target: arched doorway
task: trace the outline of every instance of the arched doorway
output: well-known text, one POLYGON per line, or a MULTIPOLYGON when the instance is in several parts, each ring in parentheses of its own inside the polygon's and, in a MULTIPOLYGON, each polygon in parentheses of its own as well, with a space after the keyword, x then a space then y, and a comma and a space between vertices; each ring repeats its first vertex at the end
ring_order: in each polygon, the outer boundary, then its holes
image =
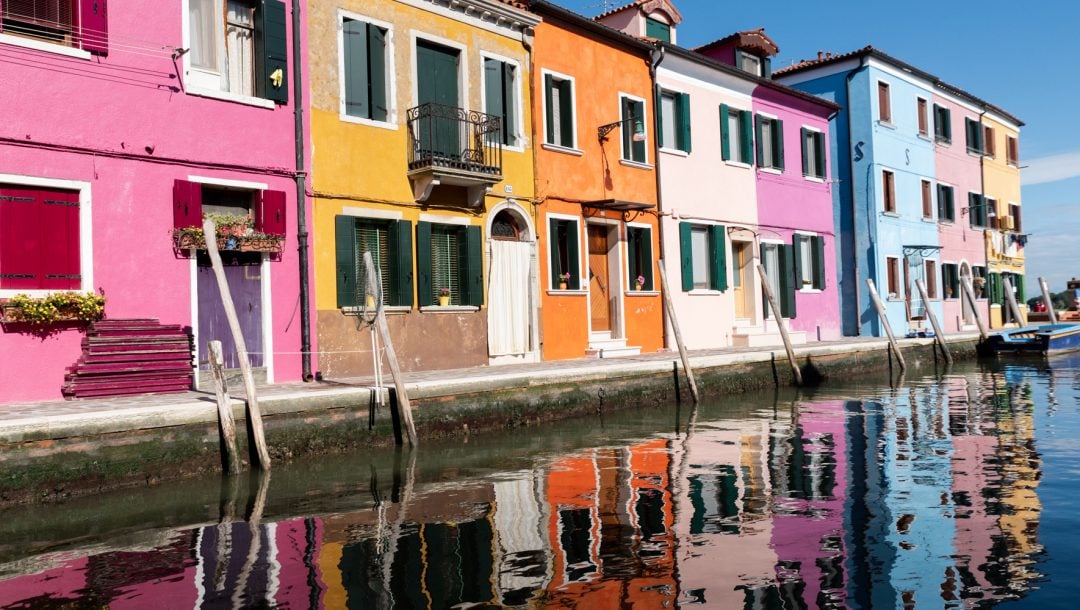
POLYGON ((490 255, 488 293, 488 331, 489 357, 494 361, 519 361, 528 359, 534 353, 533 326, 533 307, 534 297, 532 288, 535 283, 533 257, 535 239, 527 217, 517 205, 506 204, 495 210, 489 225, 489 247, 490 255))
MULTIPOLYGON (((970 326, 975 324, 974 311, 976 304, 971 302, 968 298, 966 291, 961 286, 960 295, 963 326, 970 326)), ((971 266, 967 261, 961 262, 959 274, 961 285, 972 285, 973 276, 971 266)))

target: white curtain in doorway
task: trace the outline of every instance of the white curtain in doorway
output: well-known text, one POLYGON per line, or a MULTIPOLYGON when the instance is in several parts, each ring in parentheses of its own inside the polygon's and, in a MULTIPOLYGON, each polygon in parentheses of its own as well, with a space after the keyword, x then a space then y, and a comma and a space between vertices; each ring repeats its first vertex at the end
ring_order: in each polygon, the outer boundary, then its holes
POLYGON ((529 351, 529 283, 532 243, 522 242, 491 240, 491 260, 488 302, 489 316, 489 356, 498 356, 524 354, 529 351))

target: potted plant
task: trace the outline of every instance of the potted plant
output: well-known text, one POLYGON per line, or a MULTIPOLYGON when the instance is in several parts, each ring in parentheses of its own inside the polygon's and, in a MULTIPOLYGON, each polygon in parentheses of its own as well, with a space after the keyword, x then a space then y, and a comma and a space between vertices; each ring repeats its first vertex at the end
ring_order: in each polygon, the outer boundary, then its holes
POLYGON ((559 274, 559 290, 567 290, 570 277, 570 273, 568 272, 563 273, 559 274))
POLYGON ((645 277, 642 275, 638 275, 635 281, 635 290, 640 292, 643 288, 645 283, 645 277))
POLYGON ((99 320, 104 317, 105 296, 94 293, 58 292, 42 297, 34 297, 24 294, 18 294, 2 304, 2 321, 6 323, 24 323, 37 326, 44 326, 64 322, 80 322, 87 323, 99 320))
POLYGON ((450 289, 445 287, 439 289, 439 295, 438 297, 440 306, 445 307, 449 305, 450 301, 450 289))

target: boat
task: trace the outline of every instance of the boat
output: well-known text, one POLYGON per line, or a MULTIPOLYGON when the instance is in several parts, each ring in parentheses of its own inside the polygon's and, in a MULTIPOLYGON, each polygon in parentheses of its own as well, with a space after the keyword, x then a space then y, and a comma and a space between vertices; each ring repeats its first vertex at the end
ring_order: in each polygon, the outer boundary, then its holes
POLYGON ((1052 354, 1074 351, 1080 351, 1080 323, 1059 323, 1024 327, 1006 330, 990 335, 987 339, 984 347, 987 351, 997 354, 1007 353, 1052 354))

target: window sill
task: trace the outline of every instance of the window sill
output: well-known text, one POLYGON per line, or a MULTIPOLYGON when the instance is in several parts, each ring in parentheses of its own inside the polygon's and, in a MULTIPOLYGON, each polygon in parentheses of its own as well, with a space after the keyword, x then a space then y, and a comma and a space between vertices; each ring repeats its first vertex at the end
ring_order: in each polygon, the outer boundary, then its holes
POLYGON ((575 148, 565 147, 547 143, 543 143, 542 148, 549 151, 578 156, 583 156, 584 152, 581 150, 575 148))
POLYGON ((814 176, 808 175, 804 175, 804 179, 809 182, 821 184, 825 184, 825 179, 821 177, 814 176))
POLYGON ((939 219, 937 223, 944 225, 948 225, 950 226, 955 224, 954 220, 943 219, 939 219))
POLYGON ((276 105, 273 101, 265 99, 223 91, 210 89, 189 85, 185 91, 187 94, 257 107, 268 109, 274 109, 276 105))
POLYGON ((503 144, 503 151, 506 152, 523 153, 527 150, 523 144, 517 144, 511 145, 503 144))
MULTIPOLYGON (((388 315, 397 315, 410 313, 413 309, 411 306, 383 306, 383 312, 388 315)), ((345 307, 339 308, 342 314, 347 315, 363 315, 365 308, 357 306, 355 307, 345 307)))
POLYGON ((800 288, 799 293, 802 294, 822 294, 824 291, 821 289, 811 288, 807 288, 803 287, 805 288, 800 288))
POLYGON ((886 211, 879 212, 882 216, 899 219, 901 216, 898 212, 886 211))
POLYGON ((777 175, 783 175, 783 170, 779 168, 771 167, 765 166, 767 167, 759 167, 758 169, 759 173, 765 173, 777 175))
POLYGON ((932 217, 927 217, 923 216, 921 220, 925 223, 936 223, 936 219, 932 217))
POLYGON ((14 46, 81 59, 88 60, 93 56, 87 51, 50 42, 24 37, 5 34, 0 34, 0 43, 8 44, 14 46))
POLYGON ((897 129, 895 125, 889 121, 882 120, 878 120, 877 123, 878 125, 895 131, 897 129))
POLYGON ((694 289, 686 293, 690 296, 719 296, 724 293, 721 291, 709 289, 694 289))
POLYGON ((434 305, 430 306, 423 306, 418 309, 422 313, 433 313, 437 314, 460 313, 469 313, 476 312, 481 309, 477 306, 457 306, 453 305, 443 306, 434 305))
POLYGON ((653 297, 658 296, 661 294, 659 291, 651 290, 628 290, 624 292, 625 296, 630 297, 653 297))
POLYGON ((726 159, 725 164, 729 166, 741 168, 746 169, 750 169, 753 167, 751 164, 739 161, 727 160, 726 159))
POLYGON ((650 171, 654 169, 652 165, 645 163, 629 160, 624 159, 620 159, 620 164, 628 167, 650 171))
POLYGON ((917 136, 918 138, 923 140, 929 142, 933 141, 930 135, 928 134, 919 133, 917 136))
POLYGON ((659 149, 661 153, 663 153, 675 156, 684 157, 684 158, 689 156, 688 152, 678 149, 662 147, 659 149))
POLYGON ((339 114, 339 120, 342 122, 362 125, 396 131, 398 128, 397 122, 381 121, 343 114, 339 114))
POLYGON ((937 145, 944 147, 950 147, 952 143, 951 140, 935 137, 934 142, 937 145))
POLYGON ((589 293, 585 290, 570 290, 548 289, 546 293, 550 296, 587 296, 589 293))

